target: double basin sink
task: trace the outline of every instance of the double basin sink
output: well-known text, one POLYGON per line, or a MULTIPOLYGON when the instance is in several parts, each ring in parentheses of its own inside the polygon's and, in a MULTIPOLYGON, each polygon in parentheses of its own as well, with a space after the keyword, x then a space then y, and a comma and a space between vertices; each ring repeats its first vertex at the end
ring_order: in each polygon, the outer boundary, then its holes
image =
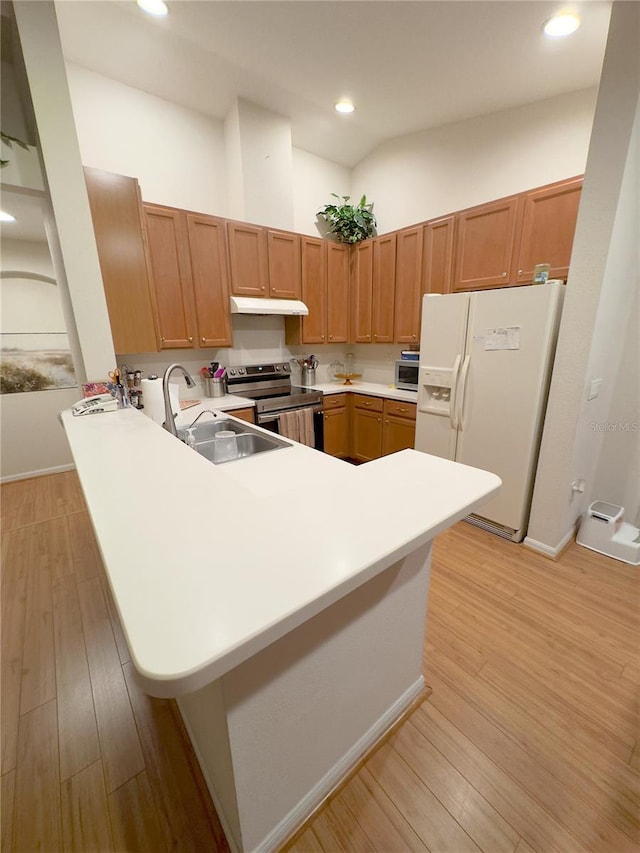
MULTIPOLYGON (((218 419, 195 424, 191 429, 196 443, 196 451, 215 464, 253 456, 260 453, 292 446, 288 443, 272 435, 266 435, 246 424, 227 419, 218 419), (215 458, 216 433, 230 431, 235 434, 235 448, 230 458, 220 459, 215 458)), ((188 435, 186 429, 178 428, 177 432, 180 439, 184 441, 188 435)))

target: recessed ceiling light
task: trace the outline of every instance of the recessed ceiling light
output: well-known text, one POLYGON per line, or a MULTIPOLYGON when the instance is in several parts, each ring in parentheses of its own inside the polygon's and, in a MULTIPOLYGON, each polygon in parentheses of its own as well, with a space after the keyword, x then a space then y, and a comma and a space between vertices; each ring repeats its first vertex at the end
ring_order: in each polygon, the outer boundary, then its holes
POLYGON ((155 16, 166 16, 168 13, 168 8, 164 0, 137 0, 137 5, 146 12, 155 16))
POLYGON ((4 211, 0 210, 0 221, 5 222, 12 222, 16 221, 14 216, 4 211))
POLYGON ((578 16, 572 13, 561 13, 547 20, 543 28, 545 35, 551 38, 560 38, 565 37, 575 32, 580 27, 580 20, 578 16))
POLYGON ((336 103, 335 106, 336 111, 341 113, 346 114, 354 112, 355 108, 352 102, 346 99, 342 99, 336 103))

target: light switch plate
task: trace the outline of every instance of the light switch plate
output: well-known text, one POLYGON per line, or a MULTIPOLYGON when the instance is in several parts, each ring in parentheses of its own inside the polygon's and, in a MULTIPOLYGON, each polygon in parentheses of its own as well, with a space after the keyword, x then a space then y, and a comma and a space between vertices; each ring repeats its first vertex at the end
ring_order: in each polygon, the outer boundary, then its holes
POLYGON ((596 379, 591 381, 587 398, 588 401, 592 400, 598 397, 599 393, 599 388, 603 380, 601 379, 596 379))

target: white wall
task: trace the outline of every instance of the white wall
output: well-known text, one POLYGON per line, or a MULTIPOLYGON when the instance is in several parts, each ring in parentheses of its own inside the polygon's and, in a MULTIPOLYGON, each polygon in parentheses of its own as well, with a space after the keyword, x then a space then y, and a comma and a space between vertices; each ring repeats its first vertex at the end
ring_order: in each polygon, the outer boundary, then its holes
MULTIPOLYGON (((0 330, 4 333, 13 333, 25 331, 40 332, 66 332, 65 324, 59 290, 56 285, 28 279, 16 278, 3 278, 0 287, 1 299, 0 330)), ((2 269, 43 274, 55 278, 55 276, 47 243, 18 240, 9 240, 3 237, 1 264, 2 269)))
POLYGON ((347 168, 302 150, 293 148, 293 185, 294 231, 317 237, 326 233, 323 220, 317 220, 316 212, 334 200, 330 193, 335 193, 340 196, 350 194, 351 173, 347 168))
MULTIPOLYGON (((580 514, 595 496, 595 473, 597 465, 606 470, 610 463, 621 473, 616 504, 631 490, 636 495, 631 512, 637 511, 637 480, 633 483, 633 470, 623 466, 623 443, 613 441, 603 442, 601 433, 591 428, 590 423, 610 421, 610 408, 625 390, 613 390, 618 377, 638 382, 639 363, 620 372, 627 326, 637 296, 638 274, 637 118, 640 88, 637 47, 640 34, 640 6, 632 3, 615 3, 613 9, 571 261, 570 270, 533 500, 529 532, 531 544, 542 543, 555 551, 567 541, 580 514), (599 397, 589 402, 586 397, 592 379, 603 378, 599 397), (585 495, 571 495, 571 483, 580 478, 586 481, 585 495)), ((630 332, 637 336, 638 326, 630 332)))
POLYGON ((227 200, 224 130, 222 122, 120 83, 70 63, 66 64, 75 121, 83 164, 113 172, 138 178, 144 200, 221 216, 226 216, 227 200))
MULTIPOLYGON (((0 406, 1 431, 0 440, 1 478, 5 480, 36 472, 43 473, 67 468, 72 464, 71 454, 63 431, 57 420, 57 413, 68 406, 80 396, 78 388, 68 389, 56 389, 3 395, 0 406)), ((1 331, 8 333, 26 330, 45 332, 65 332, 65 324, 58 286, 25 279, 1 279, 1 331)), ((45 243, 3 239, 1 261, 3 270, 27 271, 55 277, 48 247, 45 243)))
MULTIPOLYGON (((229 117, 225 123, 225 131, 235 145, 239 144, 240 158, 235 157, 227 163, 227 176, 229 187, 229 197, 236 202, 231 216, 244 221, 289 230, 293 229, 292 160, 291 125, 289 120, 244 99, 237 99, 229 117)), ((226 144, 228 153, 232 145, 226 144)))
POLYGON ((394 139, 382 145, 354 168, 351 182, 354 198, 366 193, 368 200, 374 201, 379 234, 584 172, 596 98, 597 89, 589 89, 394 139))

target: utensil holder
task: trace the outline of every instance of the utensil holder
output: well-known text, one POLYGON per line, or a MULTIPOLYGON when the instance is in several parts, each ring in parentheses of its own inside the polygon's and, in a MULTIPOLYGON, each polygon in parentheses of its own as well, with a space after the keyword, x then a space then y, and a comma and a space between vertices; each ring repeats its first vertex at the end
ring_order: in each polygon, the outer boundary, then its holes
POLYGON ((205 396, 210 397, 221 397, 225 395, 225 384, 224 379, 219 379, 206 377, 203 379, 204 383, 205 396))
POLYGON ((303 365, 301 369, 301 382, 302 386, 313 386, 316 382, 316 369, 314 368, 307 367, 303 365))

